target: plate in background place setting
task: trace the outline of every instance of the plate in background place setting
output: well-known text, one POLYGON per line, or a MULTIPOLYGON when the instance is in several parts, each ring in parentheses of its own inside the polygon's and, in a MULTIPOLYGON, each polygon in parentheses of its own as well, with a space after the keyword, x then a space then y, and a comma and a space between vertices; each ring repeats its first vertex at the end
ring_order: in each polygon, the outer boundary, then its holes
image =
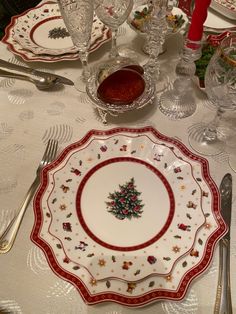
POLYGON ((230 19, 236 20, 236 1, 234 0, 212 0, 210 6, 216 11, 230 19))
MULTIPOLYGON (((6 28, 4 37, 2 38, 2 42, 5 43, 10 51, 22 57, 26 61, 32 61, 55 62, 67 60, 76 60, 80 57, 72 45, 71 39, 66 32, 65 28, 63 26, 64 24, 58 12, 59 9, 57 3, 45 3, 33 9, 30 9, 19 15, 13 16, 10 23, 6 28), (41 36, 47 36, 47 40, 42 40, 41 36), (29 22, 33 19, 34 22, 29 22), (55 27, 52 29, 48 28, 55 27)), ((93 52, 103 44, 111 39, 111 33, 108 27, 107 27, 96 18, 95 19, 92 34, 91 44, 89 52, 93 52)))
MULTIPOLYGON (((236 26, 234 21, 221 14, 220 14, 214 10, 210 7, 208 10, 208 15, 206 20, 204 24, 204 31, 210 33, 221 33, 225 31, 236 31, 236 26)), ((192 0, 179 0, 178 3, 178 7, 183 10, 183 11, 188 17, 191 22, 191 18, 194 6, 194 1, 192 0)))
POLYGON ((226 226, 219 212, 219 194, 216 186, 209 173, 208 162, 203 158, 191 153, 186 147, 177 140, 164 136, 150 126, 141 129, 117 128, 105 131, 91 130, 79 141, 65 148, 56 161, 43 169, 41 177, 41 183, 34 200, 35 221, 31 236, 32 241, 44 251, 50 266, 57 275, 74 284, 87 304, 111 301, 130 306, 140 306, 161 299, 179 300, 183 298, 191 281, 205 270, 211 261, 216 242, 226 231, 226 226), (171 273, 160 276, 156 274, 155 269, 159 263, 168 264, 174 256, 158 256, 159 251, 157 247, 154 254, 148 256, 147 246, 155 225, 159 227, 160 245, 162 241, 176 253, 191 239, 194 243, 187 255, 183 255, 174 264, 171 273), (170 189, 179 189, 178 197, 174 192, 175 205, 187 208, 177 214, 176 218, 182 220, 170 228, 166 225, 171 207, 164 208, 166 203, 171 204, 170 189), (121 198, 131 192, 133 205, 129 219, 121 198), (137 279, 147 266, 152 267, 152 274, 141 281, 137 279), (111 278, 98 279, 100 272, 106 273, 106 266, 112 274, 111 278), (90 260, 89 269, 80 264, 86 259, 90 260), (140 221, 147 227, 142 233, 138 228, 140 221), (204 212, 196 219, 198 205, 204 212), (162 196, 152 191, 155 183, 162 196), (117 271, 127 276, 121 278, 114 276, 117 271), (137 281, 128 281, 128 271, 137 281), (139 256, 145 257, 144 264, 139 265, 139 256), (190 231, 195 224, 194 240, 190 231), (187 178, 192 178, 188 187, 187 178), (106 245, 112 239, 111 247, 106 245), (90 273, 95 270, 95 277, 90 273))
MULTIPOLYGON (((13 18, 12 22, 14 33, 13 37, 24 49, 32 51, 35 54, 59 55, 78 52, 78 48, 73 45, 72 41, 62 18, 59 7, 57 3, 45 3, 45 4, 29 10, 19 16, 13 18)), ((98 45, 106 32, 110 33, 109 30, 95 15, 94 18, 91 36, 91 46, 93 50, 98 45)))
MULTIPOLYGON (((129 26, 139 34, 144 35, 145 35, 145 31, 141 29, 145 26, 145 22, 148 21, 149 14, 148 11, 148 6, 146 5, 140 5, 142 6, 135 7, 128 18, 127 22, 129 26)), ((186 28, 186 26, 188 22, 188 18, 186 14, 179 8, 175 7, 173 7, 172 12, 167 17, 168 27, 167 36, 169 36, 173 34, 175 34, 186 28)))

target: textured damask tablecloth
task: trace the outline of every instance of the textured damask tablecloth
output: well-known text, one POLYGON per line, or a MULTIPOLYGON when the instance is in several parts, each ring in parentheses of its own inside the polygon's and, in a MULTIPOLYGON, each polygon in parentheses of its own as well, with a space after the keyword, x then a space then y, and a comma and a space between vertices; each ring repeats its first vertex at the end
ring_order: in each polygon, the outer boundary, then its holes
MULTIPOLYGON (((118 126, 136 127, 150 125, 158 129, 161 133, 181 139, 184 144, 188 146, 188 130, 192 125, 201 121, 208 121, 213 118, 215 111, 208 103, 205 93, 195 88, 198 107, 196 113, 191 117, 178 121, 171 121, 160 113, 156 103, 136 112, 131 112, 118 118, 110 117, 107 125, 103 125, 100 118, 85 93, 80 93, 73 87, 68 86, 54 91, 40 91, 31 83, 9 79, 0 78, 0 234, 16 211, 35 176, 35 171, 42 156, 47 140, 52 137, 58 138, 60 149, 71 143, 80 139, 90 129, 106 129, 118 126)), ((69 283, 56 276, 50 268, 42 251, 30 241, 30 235, 34 220, 32 204, 28 208, 13 248, 9 253, 0 256, 0 312, 7 313, 44 314, 82 314, 86 313, 101 314, 118 314, 141 313, 145 314, 164 313, 202 314, 213 313, 218 273, 218 244, 211 264, 207 271, 193 281, 188 290, 186 297, 181 302, 156 302, 143 308, 133 309, 113 303, 106 303, 88 307, 83 301, 77 290, 69 283)), ((234 179, 233 209, 232 216, 231 271, 232 297, 234 310, 236 310, 236 179, 228 164, 227 154, 223 153, 215 157, 209 157, 210 173, 218 185, 226 172, 231 172, 234 179)), ((178 53, 182 40, 182 35, 178 34, 167 39, 167 52, 160 57, 161 67, 161 77, 158 83, 158 91, 173 81, 175 64, 178 58, 178 53)), ((70 78, 74 80, 81 72, 81 66, 79 61, 67 61, 50 64, 33 62, 31 66, 43 70, 48 70, 70 78)), ((143 42, 126 24, 119 31, 118 42, 121 48, 129 47, 134 48, 139 61, 144 62, 145 56, 141 50, 143 42)), ((107 43, 90 55, 90 62, 92 66, 98 61, 106 58, 111 44, 107 43)), ((15 62, 25 64, 22 60, 8 51, 4 45, 0 44, 0 57, 15 62)))

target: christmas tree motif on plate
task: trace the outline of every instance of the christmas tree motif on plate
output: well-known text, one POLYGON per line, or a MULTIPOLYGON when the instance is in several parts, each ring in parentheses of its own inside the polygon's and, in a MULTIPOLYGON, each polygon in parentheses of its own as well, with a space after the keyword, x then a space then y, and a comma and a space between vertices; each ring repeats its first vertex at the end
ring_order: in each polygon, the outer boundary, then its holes
POLYGON ((69 37, 70 35, 66 28, 58 27, 56 27, 51 30, 50 30, 48 34, 48 38, 55 39, 69 37))
POLYGON ((127 182, 123 185, 119 185, 120 190, 109 194, 108 198, 111 200, 107 202, 106 203, 108 210, 108 212, 112 213, 115 217, 121 220, 125 219, 126 218, 131 219, 132 217, 135 218, 140 218, 143 211, 142 209, 144 205, 139 197, 141 193, 141 192, 137 191, 134 182, 134 178, 131 178, 129 182, 127 182))

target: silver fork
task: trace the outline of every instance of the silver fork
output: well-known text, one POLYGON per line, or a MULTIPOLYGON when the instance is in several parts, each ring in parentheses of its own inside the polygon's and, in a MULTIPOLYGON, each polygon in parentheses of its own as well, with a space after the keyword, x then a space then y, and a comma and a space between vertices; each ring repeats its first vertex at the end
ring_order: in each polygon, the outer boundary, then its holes
POLYGON ((18 212, 9 224, 5 231, 3 233, 0 238, 0 253, 7 253, 12 247, 14 242, 21 223, 26 210, 40 182, 40 175, 42 168, 50 163, 55 159, 57 152, 58 145, 58 141, 50 139, 47 144, 44 154, 36 171, 36 175, 35 179, 31 185, 20 208, 18 212))

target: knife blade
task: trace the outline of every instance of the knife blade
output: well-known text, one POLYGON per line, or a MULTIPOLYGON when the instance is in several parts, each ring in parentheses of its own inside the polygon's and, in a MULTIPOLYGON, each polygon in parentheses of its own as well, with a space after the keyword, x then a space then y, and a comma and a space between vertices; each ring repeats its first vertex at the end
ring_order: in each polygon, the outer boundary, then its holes
POLYGON ((224 220, 228 227, 228 231, 219 242, 219 271, 217 288, 216 299, 215 303, 214 314, 233 314, 232 307, 231 293, 230 278, 230 231, 231 221, 232 199, 232 175, 228 173, 223 177, 220 185, 221 207, 221 213, 224 220))
POLYGON ((20 65, 14 64, 10 62, 0 59, 0 67, 9 69, 21 72, 21 73, 25 73, 30 74, 35 76, 44 77, 49 76, 49 75, 54 77, 57 78, 57 81, 63 84, 68 85, 74 85, 74 82, 67 78, 53 73, 45 72, 37 70, 20 65))

